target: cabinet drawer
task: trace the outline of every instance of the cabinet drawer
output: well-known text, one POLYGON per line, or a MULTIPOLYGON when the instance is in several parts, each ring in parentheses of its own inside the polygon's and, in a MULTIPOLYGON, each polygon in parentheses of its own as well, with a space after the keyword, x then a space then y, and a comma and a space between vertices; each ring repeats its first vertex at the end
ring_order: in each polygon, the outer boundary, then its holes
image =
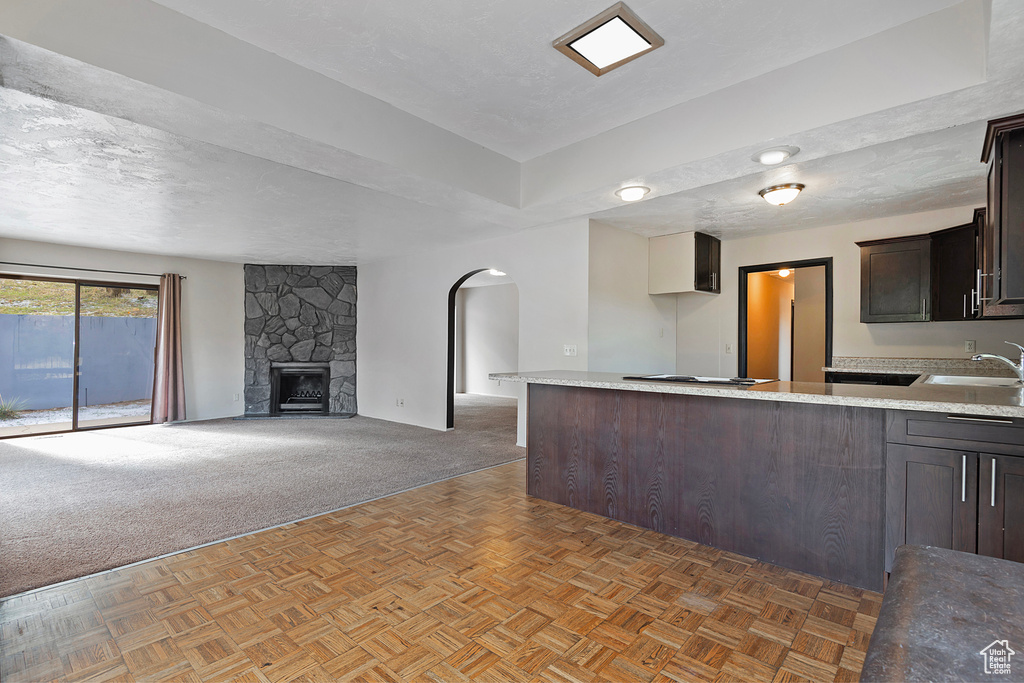
POLYGON ((887 442, 960 449, 972 451, 1024 456, 1024 420, 1017 418, 967 416, 953 414, 898 411, 889 411, 887 423, 887 442))

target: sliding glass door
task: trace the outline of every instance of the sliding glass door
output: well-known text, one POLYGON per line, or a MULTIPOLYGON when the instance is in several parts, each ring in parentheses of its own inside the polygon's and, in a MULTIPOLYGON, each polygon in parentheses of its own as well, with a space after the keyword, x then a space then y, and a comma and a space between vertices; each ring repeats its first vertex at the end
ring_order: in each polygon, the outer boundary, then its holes
POLYGON ((158 288, 131 284, 115 284, 0 276, 0 437, 150 422, 158 288))
POLYGON ((0 277, 0 436, 8 436, 70 430, 73 426, 76 284, 72 282, 20 279, 0 277))
POLYGON ((79 283, 77 414, 77 428, 131 424, 150 421, 153 387, 157 313, 157 289, 135 287, 79 283))

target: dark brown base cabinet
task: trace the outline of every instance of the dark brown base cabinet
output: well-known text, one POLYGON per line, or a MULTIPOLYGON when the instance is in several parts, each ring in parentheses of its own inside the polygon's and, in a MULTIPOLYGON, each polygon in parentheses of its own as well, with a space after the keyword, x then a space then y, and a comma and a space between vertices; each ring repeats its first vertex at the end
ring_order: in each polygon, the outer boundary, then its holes
POLYGON ((885 571, 891 572, 896 548, 903 544, 930 546, 974 553, 977 547, 978 505, 978 455, 960 451, 895 444, 887 444, 886 537, 885 571))
POLYGON ((979 457, 980 483, 978 526, 978 553, 1024 563, 1024 457, 1019 457, 982 454, 979 457))
POLYGON ((886 572, 891 570, 895 550, 900 544, 928 545, 1024 562, 1024 420, 999 419, 912 413, 892 411, 888 424, 886 506, 886 572))
POLYGON ((881 590, 884 560, 885 411, 868 408, 529 384, 527 493, 536 497, 863 588, 881 590))

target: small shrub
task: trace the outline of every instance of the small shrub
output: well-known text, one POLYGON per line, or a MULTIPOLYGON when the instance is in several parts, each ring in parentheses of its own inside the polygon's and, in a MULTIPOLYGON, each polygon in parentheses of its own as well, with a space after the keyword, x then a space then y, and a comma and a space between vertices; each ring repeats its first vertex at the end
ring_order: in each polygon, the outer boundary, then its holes
POLYGON ((0 420, 10 420, 18 418, 24 406, 24 401, 17 398, 9 399, 5 399, 0 394, 0 420))

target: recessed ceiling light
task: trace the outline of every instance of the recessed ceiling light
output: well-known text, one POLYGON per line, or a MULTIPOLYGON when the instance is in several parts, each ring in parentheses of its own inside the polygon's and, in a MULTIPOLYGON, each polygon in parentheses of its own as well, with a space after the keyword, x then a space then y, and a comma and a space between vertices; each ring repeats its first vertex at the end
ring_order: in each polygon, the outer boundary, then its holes
POLYGON ((488 270, 488 274, 492 276, 500 277, 506 275, 506 273, 497 269, 492 268, 488 270))
POLYGON ((555 48, 598 76, 608 72, 664 44, 664 40, 624 4, 620 2, 553 42, 555 48))
POLYGON ((800 192, 805 186, 799 183, 790 183, 781 185, 772 186, 761 190, 758 194, 767 202, 774 205, 784 205, 792 201, 800 192))
POLYGON ((800 149, 794 146, 780 146, 763 150, 758 152, 750 158, 754 161, 766 165, 774 165, 779 164, 798 153, 800 149))
POLYGON ((619 189, 615 193, 618 197, 624 201, 630 202, 640 200, 650 192, 650 188, 643 186, 629 186, 619 189))

